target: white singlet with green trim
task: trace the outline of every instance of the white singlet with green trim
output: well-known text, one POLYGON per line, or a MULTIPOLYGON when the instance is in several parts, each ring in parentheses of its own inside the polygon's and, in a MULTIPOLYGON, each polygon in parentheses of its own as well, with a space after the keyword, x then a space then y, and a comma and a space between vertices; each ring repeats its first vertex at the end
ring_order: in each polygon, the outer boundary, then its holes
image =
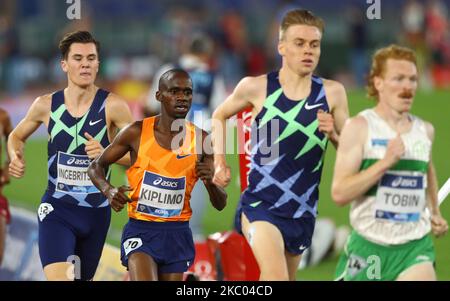
MULTIPOLYGON (((426 198, 427 174, 431 151, 431 141, 428 137, 424 121, 415 116, 411 115, 412 127, 409 132, 401 135, 405 146, 405 153, 398 162, 385 173, 378 183, 363 196, 353 201, 350 211, 350 221, 353 228, 366 239, 375 243, 385 245, 397 245, 421 238, 429 232, 431 228, 429 212, 425 210, 427 202, 426 198)), ((372 108, 358 114, 367 120, 368 126, 368 133, 364 148, 363 159, 360 170, 366 169, 384 157, 387 147, 388 141, 395 138, 397 134, 372 108)))

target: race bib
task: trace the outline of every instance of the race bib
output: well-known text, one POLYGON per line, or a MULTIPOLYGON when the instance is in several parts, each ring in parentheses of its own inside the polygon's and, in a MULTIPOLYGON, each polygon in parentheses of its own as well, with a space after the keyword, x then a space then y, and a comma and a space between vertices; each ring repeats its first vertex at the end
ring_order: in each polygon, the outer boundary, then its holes
POLYGON ((48 214, 55 210, 54 209, 52 205, 48 203, 41 203, 38 209, 38 216, 40 221, 42 222, 48 214))
POLYGON ((87 173, 87 169, 90 163, 90 160, 87 155, 81 155, 67 154, 62 152, 58 152, 57 171, 57 176, 56 191, 67 193, 81 193, 86 194, 95 193, 99 193, 99 190, 94 186, 87 173))
POLYGON ((171 178, 162 176, 151 172, 145 171, 145 172, 139 196, 137 207, 136 211, 145 214, 160 217, 166 217, 179 216, 181 213, 184 206, 185 192, 185 177, 177 178, 171 178))
POLYGON ((354 254, 350 254, 347 264, 347 273, 352 277, 354 277, 364 270, 368 265, 366 260, 362 257, 354 254))
POLYGON ((375 205, 375 217, 379 219, 384 219, 396 222, 415 222, 419 221, 421 213, 426 204, 424 176, 422 175, 414 176, 401 174, 392 172, 388 172, 380 180, 377 191, 375 205))
POLYGON ((143 245, 141 238, 129 238, 131 239, 127 239, 123 244, 123 247, 126 255, 128 255, 130 252, 139 248, 143 245))

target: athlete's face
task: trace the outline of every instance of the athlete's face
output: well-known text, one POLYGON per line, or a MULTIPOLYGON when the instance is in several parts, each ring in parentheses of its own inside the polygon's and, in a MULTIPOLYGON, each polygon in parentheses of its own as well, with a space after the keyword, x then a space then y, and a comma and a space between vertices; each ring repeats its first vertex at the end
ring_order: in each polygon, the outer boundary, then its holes
POLYGON ((283 64, 287 64, 290 69, 297 74, 303 75, 312 73, 315 69, 319 61, 321 50, 320 46, 322 35, 319 29, 315 26, 303 25, 294 25, 285 30, 283 38, 279 41, 278 50, 283 59, 283 64))
POLYGON ((174 73, 166 82, 166 84, 157 92, 156 97, 162 104, 162 112, 167 114, 174 119, 185 118, 191 106, 193 91, 192 81, 191 81, 190 77, 183 73, 174 73))
POLYGON ((386 62, 384 75, 374 78, 375 87, 378 91, 379 95, 378 101, 386 104, 397 112, 401 113, 410 111, 416 91, 418 83, 418 72, 415 64, 407 60, 389 59, 386 62))
POLYGON ((73 43, 70 47, 67 58, 61 61, 62 70, 67 73, 69 80, 78 86, 85 87, 93 84, 96 78, 97 73, 99 68, 99 60, 97 51, 96 47, 94 43, 73 43))

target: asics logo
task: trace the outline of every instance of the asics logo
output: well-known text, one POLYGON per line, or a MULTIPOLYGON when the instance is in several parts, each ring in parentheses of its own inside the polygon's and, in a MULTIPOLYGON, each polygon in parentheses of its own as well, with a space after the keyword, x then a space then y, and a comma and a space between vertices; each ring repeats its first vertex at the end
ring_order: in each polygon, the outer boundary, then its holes
POLYGON ((177 182, 173 181, 162 181, 164 180, 160 177, 153 181, 153 185, 160 185, 164 187, 166 187, 177 188, 178 184, 177 182))
POLYGON ((90 122, 89 120, 89 125, 92 126, 93 126, 103 120, 101 119, 93 122, 92 119, 90 122))
POLYGON ((416 179, 410 179, 399 177, 396 178, 396 179, 392 181, 391 185, 393 186, 391 187, 413 187, 411 188, 417 187, 417 183, 418 184, 416 179))
POLYGON ((68 161, 67 159, 67 164, 70 165, 74 164, 77 165, 88 165, 90 164, 90 160, 88 159, 76 159, 75 157, 71 157, 68 161))
POLYGON ((318 104, 314 105, 309 105, 307 102, 305 105, 305 109, 308 110, 309 110, 319 107, 323 105, 323 103, 318 104))

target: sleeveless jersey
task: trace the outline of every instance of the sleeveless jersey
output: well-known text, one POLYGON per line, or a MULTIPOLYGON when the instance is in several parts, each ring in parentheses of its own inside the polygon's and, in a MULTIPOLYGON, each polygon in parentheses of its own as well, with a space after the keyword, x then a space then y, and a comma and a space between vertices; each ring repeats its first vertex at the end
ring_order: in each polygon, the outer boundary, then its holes
MULTIPOLYGON (((429 213, 425 210, 426 202, 427 172, 431 149, 431 142, 426 131, 425 123, 417 117, 410 115, 412 122, 412 127, 409 132, 401 135, 403 141, 405 145, 405 153, 397 163, 387 171, 377 184, 373 187, 363 196, 355 200, 352 204, 350 212, 350 221, 354 229, 365 238, 376 243, 386 245, 396 245, 406 243, 412 240, 420 239, 430 231, 429 213)), ((389 139, 395 139, 397 134, 372 108, 359 113, 368 121, 368 135, 364 147, 363 161, 360 168, 362 170, 366 169, 384 157, 389 139)))
MULTIPOLYGON (((52 96, 50 116, 48 130, 49 137, 48 146, 48 184, 47 189, 42 199, 44 203, 50 198, 84 207, 104 207, 109 205, 107 198, 94 186, 87 174, 87 169, 90 163, 90 161, 85 151, 85 143, 87 140, 84 135, 85 131, 95 138, 105 149, 109 144, 105 112, 106 99, 109 93, 103 89, 98 89, 90 108, 81 118, 74 118, 67 110, 64 101, 64 91, 55 92, 52 96)), ((106 173, 109 179, 109 169, 106 173)))
POLYGON ((129 185, 134 189, 130 193, 130 197, 132 202, 128 204, 128 213, 129 217, 137 220, 163 222, 168 221, 188 221, 192 214, 190 203, 191 192, 197 180, 195 169, 197 158, 195 151, 196 141, 195 126, 186 120, 186 125, 185 138, 182 147, 174 151, 163 148, 157 141, 154 134, 154 128, 156 117, 151 117, 143 120, 139 149, 136 161, 127 171, 129 185))
POLYGON ((251 170, 249 176, 249 184, 241 198, 243 203, 255 207, 262 202, 266 202, 270 205, 269 209, 273 214, 287 218, 316 217, 317 213, 318 191, 323 163, 323 158, 327 143, 327 137, 318 130, 317 110, 321 109, 327 113, 329 110, 322 79, 316 76, 312 76, 311 91, 308 97, 302 100, 292 100, 286 97, 279 82, 278 71, 267 74, 267 97, 261 111, 256 117, 252 126, 252 144, 251 170))

